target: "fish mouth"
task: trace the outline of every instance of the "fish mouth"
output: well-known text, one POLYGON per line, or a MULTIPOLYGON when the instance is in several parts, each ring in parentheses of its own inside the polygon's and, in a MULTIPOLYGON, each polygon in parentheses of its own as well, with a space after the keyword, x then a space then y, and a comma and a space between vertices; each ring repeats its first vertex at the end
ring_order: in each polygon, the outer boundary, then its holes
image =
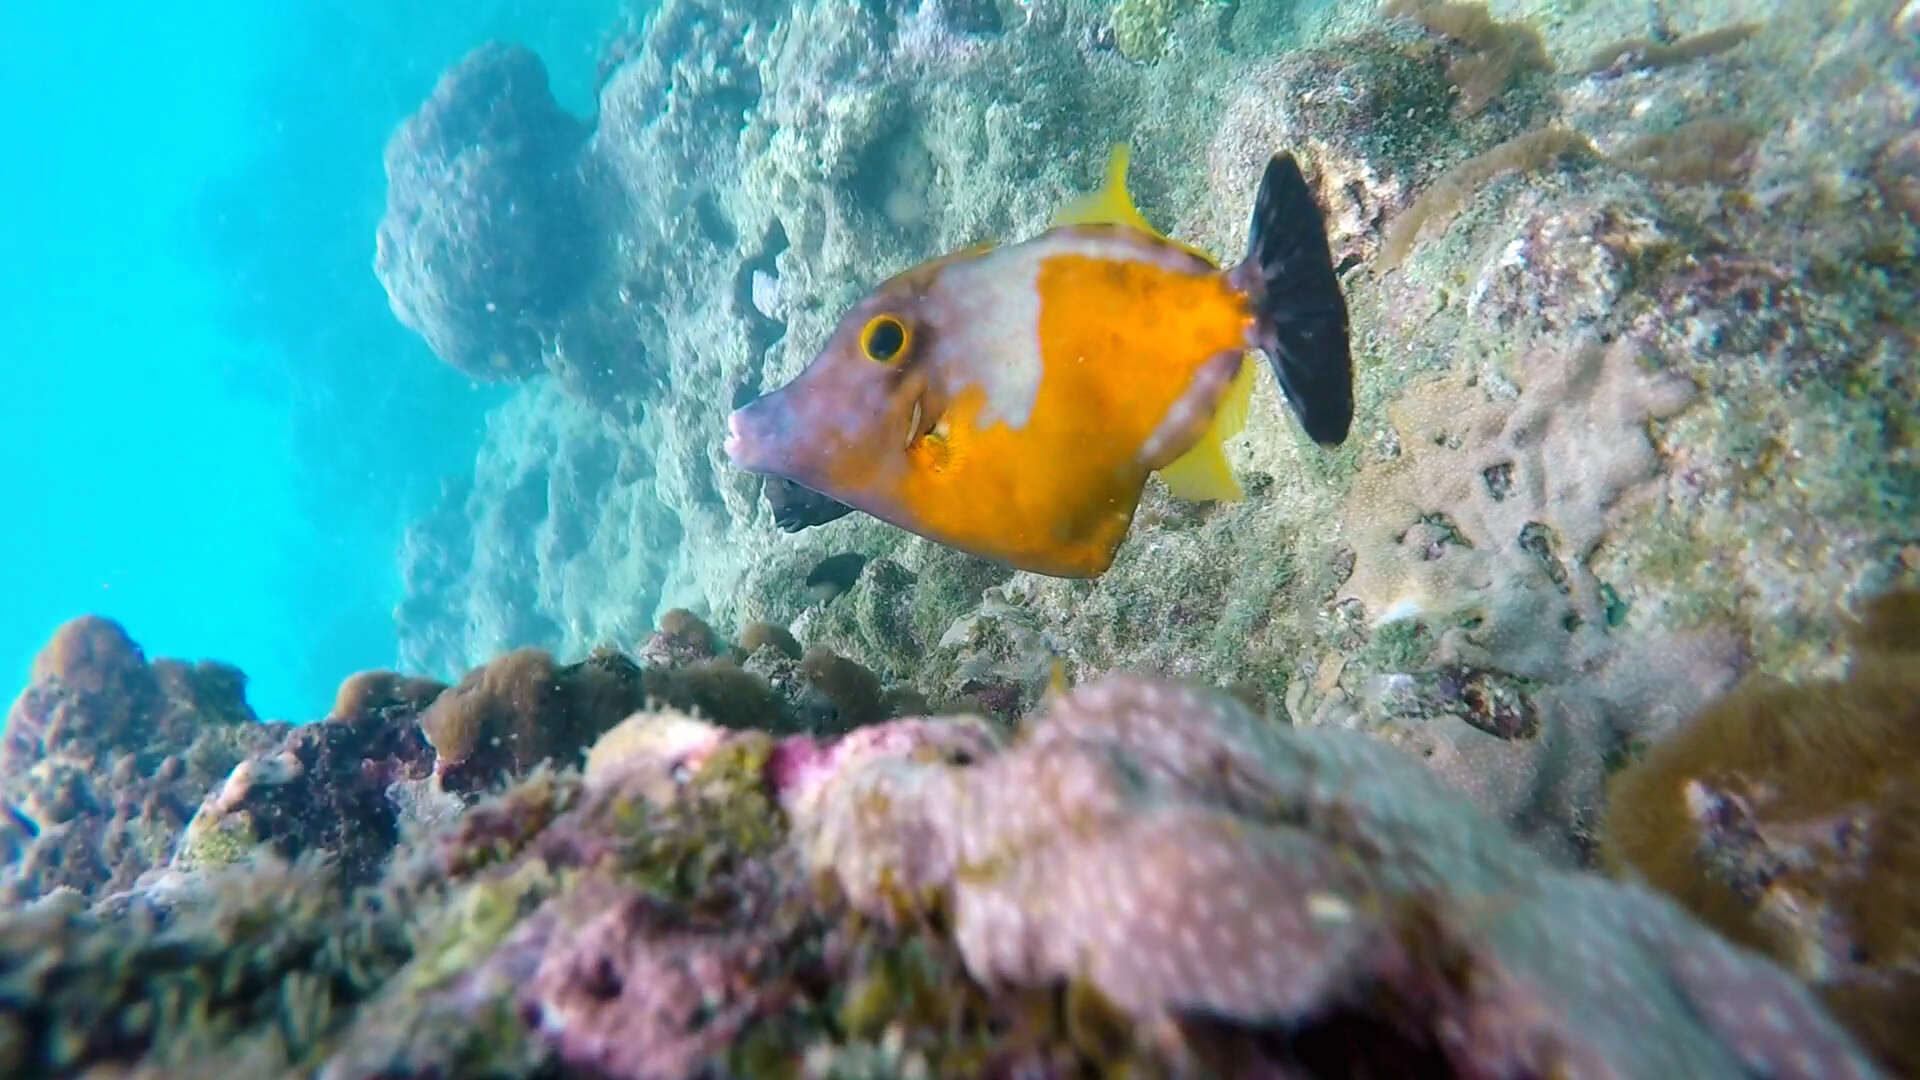
POLYGON ((752 405, 735 410, 729 414, 727 424, 728 430, 723 442, 723 450, 734 465, 744 471, 755 473, 764 473, 770 471, 763 452, 766 440, 757 437, 751 420, 747 415, 752 405))
POLYGON ((745 436, 742 430, 741 411, 737 409, 728 415, 728 431, 723 442, 723 450, 736 465, 740 464, 744 446, 745 436))

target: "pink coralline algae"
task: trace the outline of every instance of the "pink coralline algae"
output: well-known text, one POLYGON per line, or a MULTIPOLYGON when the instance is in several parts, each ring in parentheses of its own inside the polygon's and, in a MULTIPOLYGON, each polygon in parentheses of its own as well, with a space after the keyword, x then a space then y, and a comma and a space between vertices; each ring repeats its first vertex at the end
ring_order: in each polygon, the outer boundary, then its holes
POLYGON ((883 918, 906 896, 943 904, 969 973, 988 987, 1084 983, 1149 1031, 1171 1023, 1192 1035, 1197 1018, 1294 1036, 1296 1056, 1312 1031, 1358 1011, 1424 1060, 1459 1075, 1840 1077, 1874 1075, 1870 1065, 1799 984, 1761 958, 1728 945, 1652 894, 1550 867, 1396 751, 1343 731, 1297 732, 1265 722, 1225 695, 1118 675, 1066 694, 1004 751, 965 764, 923 753, 864 759, 786 793, 796 834, 814 865, 832 871, 854 906, 883 918))

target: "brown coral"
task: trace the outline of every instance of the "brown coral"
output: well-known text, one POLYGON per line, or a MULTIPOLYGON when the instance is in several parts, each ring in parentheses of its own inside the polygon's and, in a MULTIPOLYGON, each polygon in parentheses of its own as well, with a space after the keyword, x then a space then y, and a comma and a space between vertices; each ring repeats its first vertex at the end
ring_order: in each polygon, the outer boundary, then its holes
POLYGON ((767 680, 726 659, 710 659, 675 668, 650 670, 647 680, 647 698, 655 703, 685 711, 732 726, 778 729, 784 726, 780 700, 767 680))
POLYGON ((811 720, 818 729, 844 730, 877 721, 886 715, 883 686, 877 676, 855 661, 845 658, 822 646, 816 646, 807 650, 798 667, 799 677, 814 691, 815 699, 811 720))
POLYGON ((560 667, 542 650, 522 648, 469 673, 458 684, 440 694, 419 719, 419 727, 437 754, 436 770, 452 789, 469 790, 487 785, 503 774, 522 774, 545 759, 570 764, 598 734, 641 706, 645 697, 640 670, 622 655, 608 651, 597 652, 581 663, 560 667))
POLYGON ((1430 226, 1444 229, 1474 195, 1492 179, 1507 172, 1538 170, 1569 154, 1598 155, 1591 141, 1585 135, 1556 125, 1519 135, 1449 169, 1393 220, 1386 231, 1376 265, 1383 272, 1397 268, 1412 251, 1422 231, 1430 226))
POLYGON ((1920 1070, 1920 1042, 1914 1035, 1913 973, 1920 968, 1920 894, 1911 887, 1920 872, 1920 647, 1920 592, 1885 596, 1871 605, 1856 638, 1856 655, 1846 679, 1794 686, 1755 676, 1613 778, 1603 854, 1615 870, 1638 873, 1734 940, 1766 951, 1819 987, 1835 1010, 1902 1075, 1920 1070))
POLYGON ((766 621, 755 621, 747 625, 740 633, 739 648, 747 657, 765 646, 796 661, 802 657, 802 648, 791 632, 779 624, 766 621))
POLYGON ((1384 9, 1388 17, 1410 19, 1429 32, 1444 38, 1462 50, 1447 61, 1447 75, 1457 91, 1460 112, 1469 116, 1481 111, 1518 77, 1530 71, 1551 71, 1553 67, 1539 32, 1526 24, 1495 21, 1484 3, 1466 3, 1449 0, 1391 0, 1384 9))
POLYGON ((1642 136, 1616 150, 1611 160, 1650 179, 1682 183, 1732 183, 1744 178, 1758 133, 1747 123, 1722 117, 1708 117, 1690 121, 1670 130, 1642 136))
POLYGON ((416 713, 425 709, 447 687, 439 681, 422 677, 412 677, 386 670, 369 670, 354 674, 341 683, 328 717, 345 720, 357 720, 388 716, 397 713, 416 713))
POLYGON ((64 886, 88 896, 129 886, 143 873, 164 862, 202 795, 249 753, 278 744, 287 725, 257 723, 244 697, 244 676, 226 664, 148 659, 117 622, 87 615, 61 626, 33 663, 32 680, 11 706, 0 746, 0 796, 10 808, 1 840, 11 856, 0 871, 0 900, 28 900, 64 886))
POLYGON ((650 667, 675 667, 715 658, 719 652, 717 635, 700 616, 685 608, 676 608, 663 613, 656 629, 637 650, 636 657, 642 665, 650 667))
POLYGON ((1585 69, 1586 74, 1666 67, 1720 53, 1745 42, 1758 32, 1760 24, 1748 22, 1729 25, 1667 42, 1638 37, 1616 42, 1596 52, 1585 69))

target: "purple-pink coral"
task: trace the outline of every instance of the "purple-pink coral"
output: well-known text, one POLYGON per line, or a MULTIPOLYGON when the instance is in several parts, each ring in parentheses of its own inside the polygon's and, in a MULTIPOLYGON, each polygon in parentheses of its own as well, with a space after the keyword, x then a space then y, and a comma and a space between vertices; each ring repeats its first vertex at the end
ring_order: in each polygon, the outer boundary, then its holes
POLYGON ((900 897, 942 896, 968 970, 986 986, 1038 986, 1079 979, 1141 1023, 1209 1018, 1294 1031, 1348 1008, 1374 1012, 1462 1075, 1560 1074, 1572 1076, 1872 1076, 1873 1068, 1799 984, 1760 957, 1732 947, 1650 893, 1550 867, 1398 751, 1345 731, 1294 731, 1258 718, 1226 695, 1117 675, 1061 697, 1006 750, 963 765, 923 753, 855 761, 788 799, 796 831, 815 866, 833 872, 855 906, 884 917, 900 897))
MULTIPOLYGON (((602 736, 577 787, 493 857, 534 860, 541 906, 441 992, 461 1016, 488 994, 508 993, 535 1042, 573 1067, 628 1080, 775 1073, 812 1075, 1074 1075, 1092 1063, 1155 1074, 1302 1078, 1365 1075, 1852 1078, 1874 1076, 1873 1067, 1800 984, 1761 957, 1731 946, 1652 893, 1550 865, 1400 751, 1348 731, 1297 731, 1256 715, 1223 693, 1116 675, 1054 698, 1009 741, 978 718, 895 720, 830 739, 725 729, 676 713, 638 714, 602 736), (1090 1046, 1087 1023, 1111 1032, 1108 1045, 1090 1046)), ((504 890, 527 867, 479 870, 504 890)), ((476 809, 469 826, 504 810, 476 809)))

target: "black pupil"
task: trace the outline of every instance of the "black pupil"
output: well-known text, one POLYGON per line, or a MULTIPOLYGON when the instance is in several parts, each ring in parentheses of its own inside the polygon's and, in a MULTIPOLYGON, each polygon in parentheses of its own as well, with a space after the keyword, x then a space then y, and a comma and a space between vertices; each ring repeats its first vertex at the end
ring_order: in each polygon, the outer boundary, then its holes
POLYGON ((881 319, 876 322, 869 336, 868 345, 869 356, 877 360, 889 360, 896 356, 904 345, 905 335, 904 328, 898 321, 891 319, 881 319))

